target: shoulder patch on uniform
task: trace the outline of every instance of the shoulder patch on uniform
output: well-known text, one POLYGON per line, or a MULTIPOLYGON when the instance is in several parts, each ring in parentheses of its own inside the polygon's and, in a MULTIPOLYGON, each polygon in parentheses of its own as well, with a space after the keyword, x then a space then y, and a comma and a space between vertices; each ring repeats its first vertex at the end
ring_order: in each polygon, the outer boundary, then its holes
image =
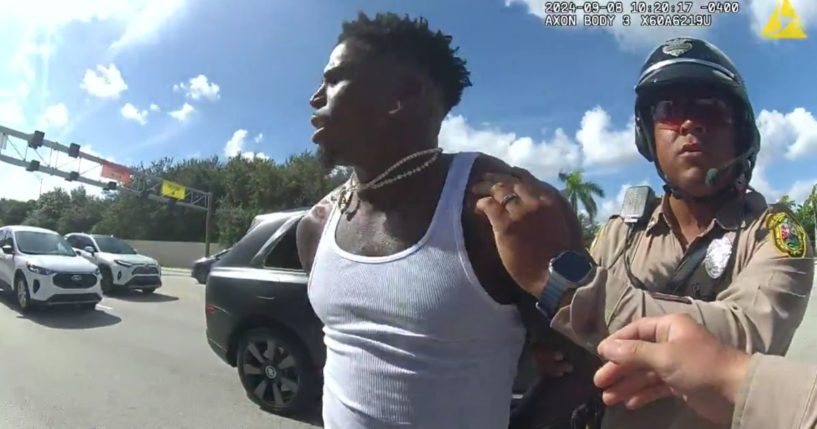
POLYGON ((766 221, 766 226, 777 249, 784 255, 797 258, 805 256, 806 250, 807 236, 805 231, 801 225, 788 213, 784 211, 780 211, 769 215, 766 221))

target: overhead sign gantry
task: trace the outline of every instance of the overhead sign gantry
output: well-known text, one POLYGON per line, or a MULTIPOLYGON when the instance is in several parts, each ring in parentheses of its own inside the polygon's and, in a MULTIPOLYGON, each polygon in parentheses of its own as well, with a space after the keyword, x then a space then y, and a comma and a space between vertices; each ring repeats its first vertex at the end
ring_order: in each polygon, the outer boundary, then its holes
POLYGON ((205 256, 210 256, 210 246, 213 203, 212 193, 196 189, 155 176, 115 163, 82 151, 79 144, 73 143, 66 145, 46 139, 43 131, 35 131, 30 134, 0 125, 0 161, 24 168, 30 172, 40 172, 63 178, 67 181, 73 181, 101 188, 106 191, 126 191, 148 199, 168 204, 206 211, 205 238, 205 256), (55 151, 66 154, 69 158, 77 159, 77 169, 70 171, 63 170, 64 166, 58 164, 59 157, 53 157, 55 151), (110 180, 102 181, 87 177, 87 173, 100 169, 100 177, 110 180), (39 151, 44 147, 50 150, 49 156, 45 159, 39 151), (82 159, 89 166, 82 171, 82 159))

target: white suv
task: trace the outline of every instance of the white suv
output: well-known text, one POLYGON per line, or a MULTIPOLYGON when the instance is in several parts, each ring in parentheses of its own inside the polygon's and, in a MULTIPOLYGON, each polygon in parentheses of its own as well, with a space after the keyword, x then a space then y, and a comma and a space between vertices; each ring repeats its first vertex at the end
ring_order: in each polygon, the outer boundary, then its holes
POLYGON ((66 234, 66 239, 79 255, 98 266, 101 272, 101 286, 104 294, 109 294, 117 289, 139 289, 146 293, 152 293, 158 288, 162 286, 161 275, 161 268, 156 260, 140 254, 124 240, 112 236, 77 233, 66 234))
POLYGON ((99 279, 99 271, 97 267, 77 255, 68 242, 56 232, 40 228, 24 226, 7 226, 0 229, 0 288, 13 292, 20 312, 26 312, 36 305, 78 304, 85 309, 93 310, 102 297, 99 279))

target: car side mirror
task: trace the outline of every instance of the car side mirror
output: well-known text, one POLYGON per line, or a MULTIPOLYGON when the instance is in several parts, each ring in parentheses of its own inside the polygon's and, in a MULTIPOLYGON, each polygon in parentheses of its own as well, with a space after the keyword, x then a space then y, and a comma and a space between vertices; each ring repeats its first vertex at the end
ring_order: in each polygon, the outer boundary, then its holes
POLYGON ((14 251, 12 246, 10 245, 3 245, 2 248, 3 253, 10 255, 12 255, 14 251))
POLYGON ((91 254, 94 254, 95 252, 94 248, 91 246, 87 246, 83 248, 85 251, 91 254))

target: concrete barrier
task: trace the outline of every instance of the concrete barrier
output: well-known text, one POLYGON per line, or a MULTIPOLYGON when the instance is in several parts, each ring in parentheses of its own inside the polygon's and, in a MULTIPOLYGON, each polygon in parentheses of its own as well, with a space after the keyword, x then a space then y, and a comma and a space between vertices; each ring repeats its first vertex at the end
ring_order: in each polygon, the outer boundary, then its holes
MULTIPOLYGON (((164 267, 181 268, 190 269, 194 260, 204 257, 205 251, 205 244, 198 242, 149 241, 139 240, 126 240, 131 246, 138 250, 139 253, 155 259, 164 267)), ((211 255, 223 249, 223 246, 216 243, 211 243, 210 250, 211 255)))

